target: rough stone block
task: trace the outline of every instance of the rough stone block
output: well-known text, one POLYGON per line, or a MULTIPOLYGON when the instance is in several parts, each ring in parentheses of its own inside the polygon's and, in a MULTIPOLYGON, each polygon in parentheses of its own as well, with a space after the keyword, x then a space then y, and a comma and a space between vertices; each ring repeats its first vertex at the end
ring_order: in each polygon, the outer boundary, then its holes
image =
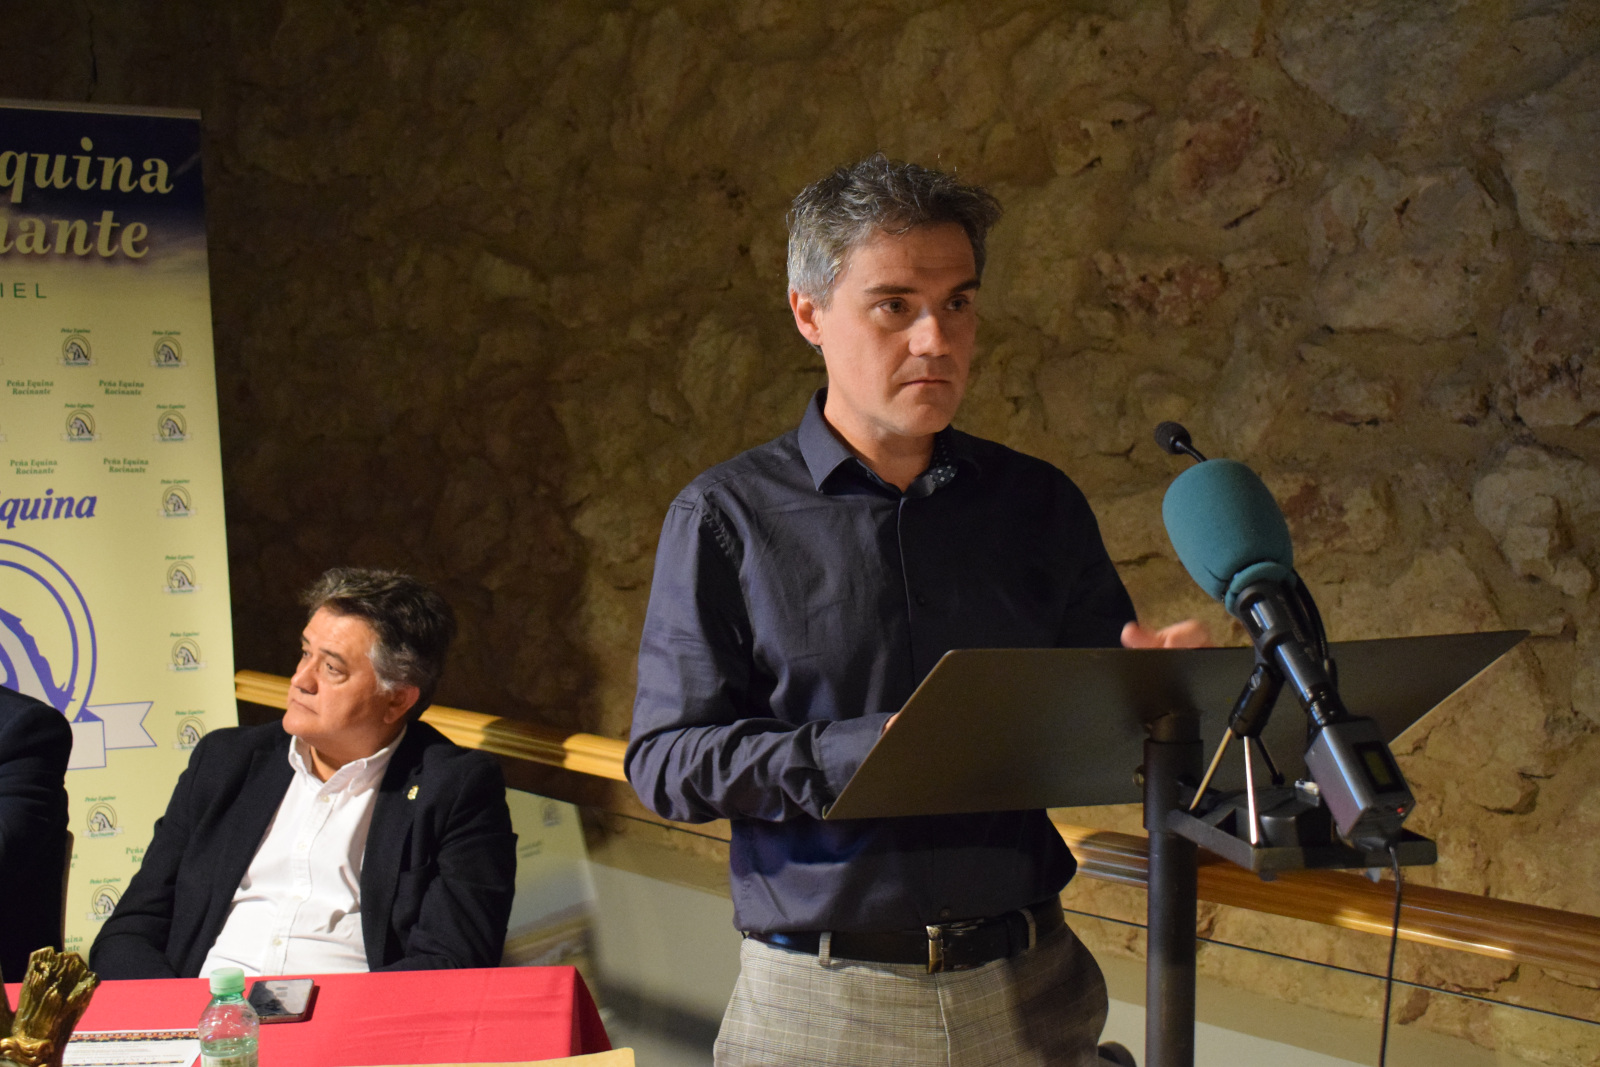
POLYGON ((1600 511, 1600 472, 1580 459, 1539 448, 1520 446, 1509 450, 1494 467, 1483 473, 1473 488, 1473 510, 1478 520, 1494 537, 1513 574, 1554 582, 1569 596, 1584 596, 1592 579, 1582 561, 1568 554, 1593 544, 1591 531, 1600 511))
POLYGON ((1600 170, 1594 163, 1600 156, 1600 58, 1591 58, 1546 92, 1537 93, 1503 109, 1497 114, 1495 144, 1503 156, 1503 169, 1516 194, 1518 216, 1524 226, 1541 239, 1557 242, 1600 242, 1600 170))
POLYGON ((1507 214, 1464 168, 1455 168, 1407 176, 1367 158, 1338 180, 1312 211, 1313 263, 1327 262, 1316 288, 1317 307, 1325 323, 1336 330, 1385 330, 1416 340, 1450 337, 1465 332, 1477 316, 1479 295, 1501 275, 1510 261, 1497 236, 1508 224, 1507 214))
POLYGON ((1194 323, 1223 292, 1228 280, 1219 264, 1184 255, 1147 255, 1119 252, 1101 252, 1094 255, 1094 263, 1100 274, 1109 300, 1138 319, 1185 327, 1194 323))
POLYGON ((1532 577, 1549 580, 1554 574, 1552 555, 1561 549, 1559 532, 1548 526, 1531 525, 1519 522, 1509 526, 1499 540, 1502 551, 1514 574, 1520 577, 1532 577))
POLYGON ((1575 645, 1576 664, 1571 687, 1572 710, 1600 728, 1600 630, 1588 628, 1579 633, 1575 645))
POLYGON ((1205 53, 1242 58, 1256 54, 1264 43, 1268 28, 1261 0, 1189 0, 1184 9, 1184 28, 1192 46, 1205 53))
POLYGON ((1501 320, 1501 343, 1507 357, 1507 384, 1517 416, 1528 426, 1578 426, 1600 412, 1600 338, 1594 326, 1600 314, 1600 248, 1540 259, 1530 267, 1518 300, 1507 309, 1501 320))
POLYGON ((1536 3, 1501 4, 1488 0, 1448 0, 1426 3, 1397 3, 1392 0, 1355 0, 1334 4, 1310 0, 1300 0, 1287 6, 1274 32, 1285 72, 1344 115, 1409 141, 1425 141, 1442 127, 1484 105, 1505 101, 1543 87, 1594 47, 1599 29, 1588 0, 1542 0, 1536 3))
POLYGON ((1262 103, 1252 98, 1229 72, 1207 68, 1185 89, 1186 114, 1174 121, 1164 133, 1157 148, 1158 158, 1146 189, 1139 194, 1145 213, 1153 218, 1174 220, 1231 230, 1262 208, 1266 201, 1292 184, 1293 167, 1285 148, 1274 139, 1262 136, 1262 103))
POLYGON ((1552 525, 1562 516, 1569 526, 1584 527, 1600 515, 1600 471, 1578 458, 1549 449, 1530 446, 1514 446, 1477 480, 1472 493, 1474 512, 1480 522, 1499 539, 1511 526, 1528 522, 1530 518, 1537 524, 1552 525))

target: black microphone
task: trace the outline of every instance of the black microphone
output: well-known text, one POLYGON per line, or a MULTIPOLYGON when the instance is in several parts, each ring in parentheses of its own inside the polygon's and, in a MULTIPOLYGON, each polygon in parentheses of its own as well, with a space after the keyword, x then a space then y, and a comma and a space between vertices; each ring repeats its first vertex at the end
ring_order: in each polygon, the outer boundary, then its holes
MULTIPOLYGON (((1320 620, 1313 601, 1293 569, 1293 553, 1287 523, 1268 489, 1248 467, 1230 460, 1213 460, 1192 467, 1175 478, 1163 501, 1163 517, 1172 545, 1191 576, 1245 625, 1262 659, 1275 667, 1300 701, 1310 721, 1310 742, 1304 758, 1343 837, 1366 852, 1386 850, 1396 839, 1415 801, 1375 721, 1349 713, 1339 695, 1320 620)), ((1175 451, 1184 451, 1181 441, 1174 440, 1175 451)))
POLYGON ((1171 421, 1163 421, 1155 428, 1154 435, 1156 443, 1166 452, 1173 455, 1185 454, 1200 462, 1205 462, 1207 458, 1194 448, 1189 431, 1181 424, 1171 421))

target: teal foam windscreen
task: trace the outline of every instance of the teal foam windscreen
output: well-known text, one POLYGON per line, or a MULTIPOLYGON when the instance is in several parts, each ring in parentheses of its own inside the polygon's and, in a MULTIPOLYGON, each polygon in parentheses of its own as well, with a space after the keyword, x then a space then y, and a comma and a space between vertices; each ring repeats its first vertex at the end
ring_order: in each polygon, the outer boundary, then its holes
POLYGON ((1201 588, 1233 612, 1238 594, 1251 582, 1267 579, 1294 583, 1292 543, 1285 518, 1267 487, 1250 468, 1236 461, 1215 458, 1188 468, 1173 481, 1164 498, 1162 512, 1169 538, 1183 565, 1201 588))

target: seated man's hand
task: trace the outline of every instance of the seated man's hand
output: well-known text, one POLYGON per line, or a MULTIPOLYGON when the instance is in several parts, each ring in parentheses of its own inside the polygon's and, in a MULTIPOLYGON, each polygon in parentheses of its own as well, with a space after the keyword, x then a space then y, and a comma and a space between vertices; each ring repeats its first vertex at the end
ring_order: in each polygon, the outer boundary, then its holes
POLYGON ((1212 647, 1214 642, 1206 625, 1195 619, 1188 619, 1153 632, 1137 622, 1130 622, 1121 631, 1121 640, 1123 647, 1131 649, 1168 649, 1212 647))

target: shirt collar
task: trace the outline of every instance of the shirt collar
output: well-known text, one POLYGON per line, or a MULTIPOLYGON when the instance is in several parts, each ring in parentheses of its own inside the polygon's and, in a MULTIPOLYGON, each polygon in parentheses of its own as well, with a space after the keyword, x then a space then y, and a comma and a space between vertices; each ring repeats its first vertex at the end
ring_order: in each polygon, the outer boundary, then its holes
MULTIPOLYGON (((839 468, 849 462, 858 462, 852 452, 828 425, 823 415, 827 392, 826 386, 814 392, 798 431, 798 442, 801 454, 816 489, 821 492, 824 485, 839 468)), ((970 438, 950 426, 935 435, 934 451, 930 463, 930 473, 939 468, 950 468, 951 474, 940 479, 924 492, 930 492, 948 482, 954 475, 954 468, 969 467, 974 475, 981 473, 980 466, 970 447, 970 438)))
POLYGON ((955 478, 958 470, 953 454, 952 441, 953 431, 948 428, 935 435, 928 467, 907 489, 906 495, 917 497, 926 496, 942 488, 955 478))
POLYGON ((288 755, 289 764, 299 774, 303 774, 318 786, 319 792, 338 792, 347 789, 361 789, 373 784, 381 778, 395 752, 407 733, 407 725, 391 743, 368 757, 352 761, 339 768, 325 783, 319 780, 312 769, 310 747, 298 737, 292 739, 288 755))
POLYGON ((827 392, 825 386, 815 392, 808 406, 798 432, 799 447, 816 489, 820 491, 827 480, 840 466, 855 459, 853 454, 828 425, 823 415, 827 392))

